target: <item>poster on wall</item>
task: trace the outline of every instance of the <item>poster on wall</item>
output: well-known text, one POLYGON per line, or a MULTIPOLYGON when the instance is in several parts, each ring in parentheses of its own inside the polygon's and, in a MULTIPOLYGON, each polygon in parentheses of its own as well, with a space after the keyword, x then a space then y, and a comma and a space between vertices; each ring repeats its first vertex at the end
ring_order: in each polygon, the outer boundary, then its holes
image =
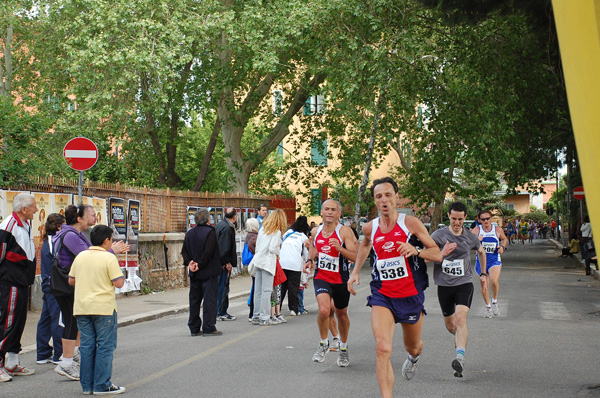
POLYGON ((216 226, 216 208, 212 208, 210 207, 208 208, 209 212, 209 224, 212 226, 216 226))
POLYGON ((195 212, 200 209, 199 207, 189 206, 187 206, 186 228, 186 231, 188 231, 191 229, 196 226, 195 219, 195 212))
POLYGON ((73 194, 52 194, 51 201, 51 212, 60 214, 64 216, 65 208, 69 205, 73 203, 73 194))
POLYGON ((33 217, 32 224, 32 235, 33 237, 36 255, 36 275, 41 273, 41 249, 43 242, 43 237, 45 233, 45 223, 47 218, 51 213, 51 198, 52 194, 46 193, 33 193, 38 211, 33 217))
POLYGON ((4 190, 0 190, 0 222, 1 222, 12 213, 13 209, 13 202, 15 196, 21 193, 31 193, 28 191, 20 191, 4 190))
POLYGON ((222 208, 215 208, 216 216, 216 222, 217 224, 223 220, 224 216, 224 209, 222 208))
POLYGON ((106 199, 94 197, 95 198, 89 198, 89 204, 93 207, 96 214, 96 225, 100 224, 103 225, 108 225, 107 208, 107 203, 106 199))
POLYGON ((140 202, 137 200, 128 200, 127 223, 127 242, 130 246, 130 249, 127 253, 127 268, 138 268, 138 248, 140 220, 140 202))
MULTIPOLYGON (((113 229, 113 241, 126 241, 127 224, 126 215, 125 200, 120 198, 110 197, 109 200, 109 221, 108 225, 113 229)), ((120 254, 116 256, 118 257, 120 267, 126 267, 126 254, 120 254)))

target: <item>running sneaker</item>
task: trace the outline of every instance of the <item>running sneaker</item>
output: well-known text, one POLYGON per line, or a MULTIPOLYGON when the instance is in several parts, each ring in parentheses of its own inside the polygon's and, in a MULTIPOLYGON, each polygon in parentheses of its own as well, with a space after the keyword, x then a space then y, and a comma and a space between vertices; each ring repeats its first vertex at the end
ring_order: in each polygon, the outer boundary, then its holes
POLYGON ((56 361, 51 358, 46 358, 44 359, 36 360, 36 363, 41 365, 42 364, 46 364, 50 363, 56 365, 58 365, 60 362, 60 360, 56 361))
POLYGON ((327 342, 327 344, 320 342, 319 346, 317 350, 313 356, 312 361, 322 363, 324 360, 326 355, 329 350, 329 342, 327 342))
POLYGON ((53 370, 57 373, 70 379, 71 380, 78 381, 80 380, 80 376, 79 367, 74 364, 70 366, 66 367, 63 367, 61 363, 53 370))
POLYGON ((273 325, 277 325, 283 323, 276 317, 274 316, 270 318, 270 320, 273 325))
POLYGON ((235 316, 228 314, 224 314, 226 315, 221 316, 221 320, 224 321, 233 321, 237 319, 235 316))
POLYGON ((463 377, 462 372, 463 372, 464 364, 464 360, 457 357, 453 360, 451 365, 452 367, 455 371, 454 376, 457 377, 463 377))
POLYGON ((337 365, 340 367, 347 367, 349 364, 349 357, 347 348, 345 349, 340 349, 339 354, 339 356, 337 360, 337 365))
POLYGON ((491 309, 492 307, 492 312, 494 316, 498 316, 499 314, 499 307, 497 302, 495 303, 492 302, 491 309))
POLYGON ((336 337, 334 337, 332 343, 330 347, 330 351, 336 352, 339 351, 340 345, 340 339, 336 337))
POLYGON ((0 367, 0 382, 9 382, 13 380, 12 376, 5 371, 4 368, 0 367))
POLYGON ((297 316, 297 313, 293 310, 291 310, 289 315, 292 316, 297 316))
POLYGON ((9 368, 5 366, 5 370, 9 375, 13 377, 18 376, 29 376, 35 374, 35 370, 31 369, 28 369, 24 367, 19 365, 15 365, 13 368, 9 368))
POLYGON ((270 319, 264 320, 259 320, 259 326, 269 326, 274 325, 274 322, 273 324, 272 319, 268 318, 270 319))
POLYGON ((281 322, 279 323, 287 323, 287 320, 281 315, 279 315, 275 317, 281 322))
POLYGON ((73 361, 79 365, 80 365, 81 357, 80 351, 79 349, 74 353, 73 357, 73 361))
POLYGON ((94 390, 93 395, 114 395, 123 393, 127 390, 126 389, 125 387, 119 387, 113 384, 107 390, 103 391, 95 391, 94 390))
POLYGON ((404 379, 409 380, 413 377, 417 369, 417 362, 412 362, 408 357, 403 364, 401 373, 404 379))
POLYGON ((251 320, 252 324, 255 325, 259 325, 260 323, 260 319, 257 317, 253 317, 251 320))
POLYGON ((492 308, 486 306, 484 316, 484 318, 492 318, 493 316, 492 308))

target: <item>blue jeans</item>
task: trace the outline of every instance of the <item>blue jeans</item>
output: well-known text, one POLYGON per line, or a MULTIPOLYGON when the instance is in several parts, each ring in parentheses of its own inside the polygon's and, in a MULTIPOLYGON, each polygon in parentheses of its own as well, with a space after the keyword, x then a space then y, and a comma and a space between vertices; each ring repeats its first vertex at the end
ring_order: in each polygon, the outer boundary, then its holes
POLYGON ((64 328, 59 325, 60 309, 55 297, 49 293, 43 293, 43 305, 41 315, 37 327, 36 339, 37 343, 37 360, 51 359, 55 361, 59 361, 62 354, 62 338, 64 328), (52 338, 54 347, 49 345, 50 338, 52 338))
POLYGON ((81 334, 80 355, 81 353, 80 378, 80 382, 84 392, 100 392, 109 389, 111 385, 113 354, 117 344, 117 314, 115 310, 112 315, 80 315, 76 317, 79 330, 81 334))
POLYGON ((230 270, 229 272, 226 268, 221 271, 221 273, 218 278, 218 286, 217 309, 217 316, 221 316, 226 315, 228 310, 229 304, 230 270))
POLYGON ((298 314, 303 314, 305 310, 303 305, 304 297, 304 289, 300 289, 299 292, 299 310, 298 314))

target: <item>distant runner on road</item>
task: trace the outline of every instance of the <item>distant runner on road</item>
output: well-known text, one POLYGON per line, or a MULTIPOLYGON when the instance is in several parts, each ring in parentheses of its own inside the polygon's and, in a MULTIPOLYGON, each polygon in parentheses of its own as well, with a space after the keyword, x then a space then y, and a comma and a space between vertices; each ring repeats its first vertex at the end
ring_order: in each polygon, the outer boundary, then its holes
POLYGON ((499 226, 493 226, 491 222, 491 212, 488 210, 482 210, 479 215, 482 225, 471 230, 479 239, 485 251, 487 264, 482 266, 480 262, 480 254, 477 255, 476 266, 476 272, 480 275, 486 276, 489 273, 492 296, 491 304, 487 284, 480 280, 481 284, 481 291, 486 307, 484 317, 488 318, 499 315, 498 295, 499 289, 499 279, 502 267, 501 254, 505 252, 508 239, 502 230, 499 226))
POLYGON ((456 352, 456 356, 451 365, 455 372, 454 377, 463 377, 465 352, 468 338, 467 316, 471 305, 474 291, 473 282, 473 268, 471 264, 470 251, 476 249, 481 259, 481 267, 483 271, 479 277, 481 283, 487 285, 485 252, 478 238, 463 227, 464 222, 467 212, 466 206, 460 202, 455 202, 450 205, 448 215, 451 226, 434 231, 431 236, 441 250, 443 261, 434 263, 434 280, 438 288, 438 298, 447 330, 455 336, 454 340, 456 352))
POLYGON ((422 333, 424 309, 424 291, 429 285, 425 261, 443 261, 440 251, 422 223, 418 218, 398 213, 397 208, 399 200, 397 183, 391 178, 387 177, 374 181, 370 191, 381 216, 363 225, 364 238, 359 247, 354 269, 348 282, 348 290, 355 296, 354 283, 360 284, 359 273, 373 246, 376 256, 376 260, 372 271, 371 294, 367 299, 367 305, 372 307, 371 317, 372 329, 376 344, 376 373, 382 396, 386 398, 393 398, 394 376, 391 361, 395 324, 401 322, 405 349, 409 354, 402 367, 402 376, 409 381, 415 374, 419 357, 423 349, 422 333))

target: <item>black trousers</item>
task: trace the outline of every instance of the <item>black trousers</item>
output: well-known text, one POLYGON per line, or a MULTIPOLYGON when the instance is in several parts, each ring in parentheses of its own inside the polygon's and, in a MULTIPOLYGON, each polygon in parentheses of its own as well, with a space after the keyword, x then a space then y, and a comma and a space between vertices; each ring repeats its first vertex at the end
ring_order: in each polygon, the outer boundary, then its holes
POLYGON ((205 279, 190 279, 189 304, 189 317, 188 326, 192 334, 200 332, 201 328, 203 333, 210 333, 216 331, 217 304, 218 290, 218 276, 205 279), (200 315, 200 310, 201 304, 203 309, 203 315, 204 323, 200 315))
POLYGON ((3 366, 6 352, 19 353, 21 350, 21 338, 26 324, 28 300, 28 288, 24 287, 12 286, 0 284, 0 365, 3 366))
POLYGON ((288 301, 288 309, 295 312, 297 315, 299 312, 299 289, 301 274, 302 271, 294 271, 283 269, 284 272, 287 278, 287 280, 281 284, 281 303, 282 305, 286 295, 286 292, 289 292, 288 301))

